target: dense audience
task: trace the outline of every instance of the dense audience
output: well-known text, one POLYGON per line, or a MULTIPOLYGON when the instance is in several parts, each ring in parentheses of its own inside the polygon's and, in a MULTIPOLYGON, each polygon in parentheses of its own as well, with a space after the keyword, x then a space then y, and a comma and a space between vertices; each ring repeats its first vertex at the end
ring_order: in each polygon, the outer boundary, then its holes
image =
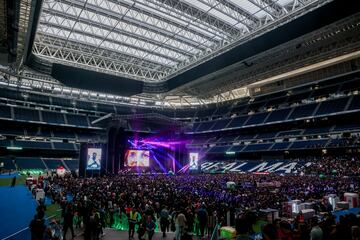
MULTIPOLYGON (((344 177, 344 175, 358 175, 359 171, 357 159, 351 159, 337 164, 339 159, 329 158, 323 158, 313 164, 311 175, 307 174, 311 169, 302 169, 306 174, 281 175, 273 174, 263 175, 244 173, 181 175, 176 176, 166 175, 138 175, 126 174, 93 178, 77 178, 70 175, 63 177, 49 177, 45 190, 54 202, 58 202, 62 207, 62 231, 65 236, 68 231, 74 236, 74 227, 84 229, 84 239, 99 239, 104 227, 112 227, 129 230, 129 238, 152 239, 156 230, 163 232, 163 238, 169 230, 174 231, 176 240, 185 239, 190 239, 194 236, 205 237, 209 239, 214 230, 219 226, 231 225, 236 226, 238 239, 249 239, 259 233, 263 239, 350 239, 358 234, 359 226, 359 216, 349 215, 342 217, 337 224, 331 212, 332 208, 323 196, 330 194, 335 194, 340 197, 346 192, 359 192, 359 179, 355 177, 344 177), (317 218, 306 221, 300 217, 290 220, 288 215, 283 211, 283 203, 295 199, 314 202, 314 208, 317 214, 327 212, 323 220, 319 222, 317 218), (277 209, 282 220, 276 220, 272 223, 266 224, 266 217, 262 214, 261 209, 277 209), (228 187, 226 182, 234 182, 236 187, 228 187), (69 193, 72 197, 72 201, 67 201, 66 197, 69 193), (319 177, 319 172, 324 173, 324 177, 319 177), (336 169, 336 175, 332 170, 336 169)), ((34 223, 46 233, 46 229, 42 227, 42 218, 35 216, 34 223)), ((57 223, 52 223, 54 228, 58 228, 57 223)))
MULTIPOLYGON (((335 157, 331 156, 317 157, 308 158, 304 161, 313 163, 303 169, 299 169, 299 171, 303 171, 306 174, 315 174, 319 175, 320 174, 338 176, 360 176, 360 159, 356 155, 352 156, 339 156, 335 157)), ((303 159, 295 159, 298 160, 305 160, 303 159)))

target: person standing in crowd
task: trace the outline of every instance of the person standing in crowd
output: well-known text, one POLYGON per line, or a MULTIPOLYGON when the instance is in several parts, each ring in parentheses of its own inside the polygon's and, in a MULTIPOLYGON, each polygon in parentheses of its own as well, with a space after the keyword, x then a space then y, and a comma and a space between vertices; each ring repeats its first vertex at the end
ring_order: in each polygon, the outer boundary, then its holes
POLYGON ((12 178, 11 187, 15 187, 16 183, 16 176, 15 176, 12 178))
POLYGON ((197 215, 198 215, 200 231, 200 236, 203 237, 204 235, 205 230, 207 223, 208 218, 208 214, 205 208, 205 204, 203 202, 199 210, 198 211, 197 215))
POLYGON ((65 208, 63 218, 63 239, 66 240, 66 237, 68 229, 70 229, 72 238, 74 238, 74 230, 73 226, 74 212, 73 205, 70 203, 69 203, 65 205, 65 208))
POLYGON ((310 234, 310 240, 322 240, 323 238, 323 232, 318 223, 318 219, 317 217, 313 217, 311 220, 311 226, 312 226, 310 234))
POLYGON ((29 227, 31 234, 31 240, 42 240, 46 229, 45 221, 44 220, 43 215, 36 214, 34 217, 34 218, 30 223, 29 227))
POLYGON ((146 218, 145 220, 146 216, 143 214, 142 214, 140 219, 138 223, 138 238, 139 240, 143 240, 143 236, 145 235, 146 229, 146 218))
POLYGON ((187 225, 187 221, 185 216, 181 211, 177 216, 175 222, 176 231, 175 232, 175 239, 177 240, 181 240, 181 238, 183 235, 187 225))
POLYGON ((160 222, 161 230, 163 234, 164 239, 166 236, 166 231, 168 227, 169 223, 169 212, 167 208, 167 206, 163 206, 165 207, 161 210, 160 215, 160 222))
POLYGON ((146 227, 146 231, 148 236, 148 240, 152 240, 152 238, 154 234, 156 225, 152 218, 152 216, 147 216, 146 227))
POLYGON ((135 226, 138 221, 139 214, 137 210, 134 208, 132 208, 129 213, 128 216, 128 220, 129 228, 128 233, 129 231, 129 239, 133 239, 134 237, 135 230, 135 226))
POLYGON ((213 213, 209 215, 208 220, 208 236, 211 236, 214 230, 216 225, 218 224, 218 220, 217 213, 216 211, 213 211, 213 213))

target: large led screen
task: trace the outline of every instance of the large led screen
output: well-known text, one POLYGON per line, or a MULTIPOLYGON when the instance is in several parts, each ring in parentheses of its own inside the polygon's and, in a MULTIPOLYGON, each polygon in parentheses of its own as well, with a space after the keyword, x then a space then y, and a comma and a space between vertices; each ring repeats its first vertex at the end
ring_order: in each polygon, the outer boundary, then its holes
POLYGON ((197 170, 199 165, 199 154, 197 153, 189 153, 189 157, 190 159, 189 163, 190 167, 189 166, 190 170, 197 170))
POLYGON ((89 170, 100 170, 101 165, 102 153, 102 149, 100 148, 88 148, 87 155, 87 165, 86 169, 89 170))
POLYGON ((125 160, 126 166, 131 167, 149 167, 149 151, 145 150, 128 150, 126 153, 125 160))

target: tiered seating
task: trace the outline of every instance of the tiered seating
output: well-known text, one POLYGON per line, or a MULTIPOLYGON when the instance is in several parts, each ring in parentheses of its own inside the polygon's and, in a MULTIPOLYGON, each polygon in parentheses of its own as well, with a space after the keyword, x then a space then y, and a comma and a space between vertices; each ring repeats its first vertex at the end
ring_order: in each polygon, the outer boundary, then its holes
POLYGON ((221 129, 226 128, 226 127, 229 123, 232 120, 230 119, 221 119, 223 120, 216 121, 214 125, 211 129, 212 130, 217 130, 221 129))
MULTIPOLYGON (((348 110, 351 110, 360 109, 360 95, 355 95, 357 96, 353 96, 352 100, 349 106, 348 110)), ((359 82, 360 84, 360 81, 359 82)))
POLYGON ((222 136, 218 141, 219 143, 230 142, 228 143, 233 142, 235 141, 236 138, 237 140, 238 135, 232 135, 228 136, 222 136))
POLYGON ((305 135, 320 134, 328 133, 330 131, 331 127, 327 126, 329 127, 312 128, 309 128, 305 130, 303 134, 305 135))
POLYGON ((72 100, 70 99, 64 98, 52 97, 52 105, 54 105, 66 107, 70 107, 71 108, 75 106, 72 104, 72 100))
POLYGON ((7 147, 12 146, 12 144, 11 140, 0 140, 0 147, 7 147))
POLYGON ((3 169, 8 170, 16 169, 15 168, 15 164, 14 166, 12 159, 8 158, 0 158, 0 163, 4 163, 3 169))
POLYGON ((69 170, 72 170, 73 171, 78 169, 79 167, 79 161, 77 160, 65 160, 63 161, 66 165, 67 167, 68 165, 69 170))
POLYGON ((92 139, 93 139, 97 136, 95 134, 89 133, 77 133, 78 139, 78 140, 82 141, 86 141, 92 139))
POLYGON ((237 152, 241 152, 245 147, 245 145, 234 145, 227 151, 237 152))
POLYGON ((290 113, 289 119, 294 119, 301 118, 305 117, 312 116, 313 113, 317 105, 317 103, 313 103, 313 104, 304 105, 296 107, 295 108, 291 114, 290 113))
POLYGON ((312 92, 306 91, 308 92, 296 93, 295 93, 289 96, 289 98, 287 100, 288 103, 291 103, 298 102, 304 99, 308 99, 310 97, 311 93, 312 92))
POLYGON ((33 94, 32 93, 28 94, 28 100, 29 102, 33 102, 43 104, 50 105, 50 100, 49 96, 41 95, 37 94, 33 94))
POLYGON ((249 120, 244 124, 246 125, 252 125, 259 124, 263 123, 265 119, 269 113, 267 112, 262 112, 264 113, 260 113, 251 115, 250 116, 249 120))
POLYGON ((54 144, 54 148, 57 150, 75 150, 75 147, 73 143, 56 142, 55 142, 52 144, 54 144))
POLYGON ((0 106, 0 118, 6 118, 10 119, 11 117, 11 108, 9 106, 1 105, 0 106))
POLYGON ((52 149, 51 144, 50 142, 46 142, 28 141, 14 141, 14 146, 18 147, 34 149, 52 149))
POLYGON ((291 110, 291 108, 285 108, 287 109, 282 109, 274 111, 271 112, 269 116, 266 120, 265 122, 270 122, 281 121, 286 120, 286 119, 289 114, 291 110))
POLYGON ((278 132, 267 132, 265 133, 260 133, 256 135, 255 139, 270 139, 275 138, 275 137, 277 133, 278 132))
POLYGON ((229 146, 215 146, 211 148, 208 152, 209 153, 223 153, 227 151, 229 151, 227 150, 231 147, 229 146))
POLYGON ((101 104, 97 104, 97 111, 111 113, 115 113, 115 109, 113 105, 101 104))
POLYGON ((261 143, 259 144, 250 144, 245 147, 242 151, 244 152, 257 151, 265 151, 269 149, 273 143, 261 143))
POLYGON ((330 93, 336 93, 338 91, 339 87, 339 85, 332 85, 334 86, 330 86, 317 89, 314 90, 311 96, 312 97, 316 98, 317 97, 329 96, 330 93))
POLYGON ((283 131, 278 133, 277 136, 278 137, 284 137, 297 136, 301 134, 302 134, 303 130, 292 130, 288 131, 283 131))
POLYGON ((22 108, 14 108, 15 119, 18 120, 35 121, 40 121, 39 116, 39 111, 37 110, 22 108))
POLYGON ((278 142, 274 144, 271 148, 271 150, 287 150, 290 144, 289 142, 278 142))
POLYGON ((78 115, 68 114, 66 115, 67 121, 67 123, 71 125, 79 126, 83 126, 87 127, 89 126, 87 121, 87 117, 82 115, 78 115))
POLYGON ((343 111, 349 99, 348 97, 344 97, 346 98, 341 98, 328 101, 322 102, 316 113, 316 115, 321 115, 328 114, 332 113, 339 112, 343 111))
POLYGON ((69 139, 75 139, 76 137, 74 133, 75 132, 67 131, 54 130, 53 132, 53 136, 56 138, 69 139))
POLYGON ((0 135, 5 135, 20 136, 24 136, 24 129, 20 128, 12 128, 4 127, 0 126, 0 135))
POLYGON ((65 124, 64 115, 65 114, 54 112, 42 111, 42 117, 44 122, 55 124, 65 124))
POLYGON ((231 122, 230 123, 227 128, 234 128, 241 127, 249 117, 250 116, 245 115, 247 116, 242 116, 233 118, 231 122))
POLYGON ((76 108, 80 109, 93 110, 94 110, 93 105, 91 102, 83 101, 78 101, 80 100, 76 101, 76 108))
POLYGON ((198 128, 197 129, 198 132, 206 131, 210 130, 215 123, 215 121, 209 121, 207 122, 202 122, 198 128))
POLYGON ((43 160, 45 163, 48 169, 51 170, 57 169, 60 166, 64 166, 63 162, 61 160, 55 159, 43 159, 43 160))
POLYGON ((321 139, 319 140, 311 140, 297 141, 293 142, 293 143, 290 147, 290 149, 301 149, 316 148, 320 148, 325 147, 328 141, 328 139, 321 139))
POLYGON ((40 158, 16 158, 16 163, 19 168, 24 169, 47 169, 40 158))
POLYGON ((354 123, 352 124, 348 124, 336 125, 334 129, 334 131, 343 131, 347 130, 360 129, 360 123, 354 123))
POLYGON ((242 141, 245 140, 251 140, 256 136, 252 134, 242 134, 238 136, 237 141, 241 141, 240 140, 242 141))

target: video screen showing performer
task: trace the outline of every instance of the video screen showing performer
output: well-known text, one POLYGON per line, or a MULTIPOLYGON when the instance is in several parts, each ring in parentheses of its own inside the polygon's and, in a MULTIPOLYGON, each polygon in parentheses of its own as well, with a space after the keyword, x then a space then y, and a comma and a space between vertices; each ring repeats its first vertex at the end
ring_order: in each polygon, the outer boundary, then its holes
POLYGON ((199 154, 197 153, 190 153, 189 155, 190 161, 189 163, 190 167, 189 166, 190 170, 197 170, 198 168, 199 154))
POLYGON ((126 165, 129 167, 149 167, 149 151, 143 150, 128 150, 125 157, 126 161, 126 165))
POLYGON ((87 157, 87 165, 86 169, 89 170, 100 170, 101 166, 102 150, 101 148, 88 148, 87 157))

